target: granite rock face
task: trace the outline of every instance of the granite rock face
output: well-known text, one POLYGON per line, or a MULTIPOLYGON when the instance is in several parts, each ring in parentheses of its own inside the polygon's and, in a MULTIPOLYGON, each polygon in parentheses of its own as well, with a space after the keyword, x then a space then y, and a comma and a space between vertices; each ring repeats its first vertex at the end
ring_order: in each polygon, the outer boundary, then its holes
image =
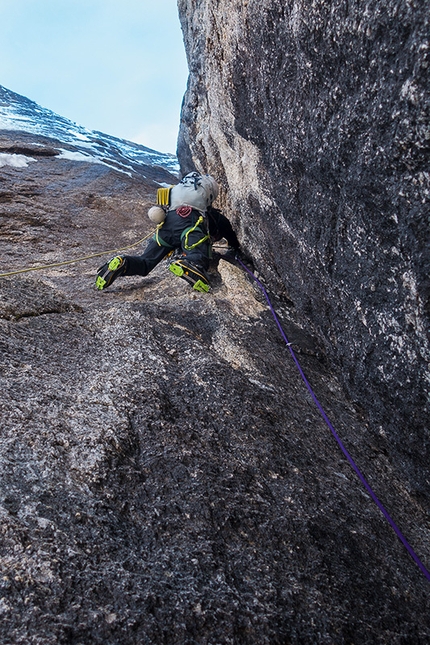
POLYGON ((183 172, 195 166, 219 177, 225 189, 225 208, 239 229, 242 245, 250 252, 271 288, 293 303, 300 318, 319 337, 348 394, 370 423, 369 432, 379 436, 391 458, 401 465, 407 484, 416 497, 429 499, 429 346, 428 341, 430 284, 429 247, 429 30, 428 7, 424 1, 315 2, 264 0, 246 2, 178 0, 191 75, 183 107, 178 153, 183 172))
MULTIPOLYGON (((302 382, 261 295, 241 269, 221 260, 211 268, 212 291, 200 295, 160 264, 148 278, 124 278, 102 293, 94 290, 95 271, 108 255, 58 267, 57 263, 132 243, 151 231, 142 215, 142 197, 153 203, 157 184, 100 165, 52 157, 57 142, 32 139, 41 154, 25 168, 0 167, 2 194, 9 197, 0 203, 1 271, 44 265, 43 270, 0 277, 1 400, 0 405, 0 607, 3 645, 83 645, 236 644, 382 643, 425 645, 430 637, 426 611, 428 584, 342 456, 302 382)), ((301 328, 293 308, 274 297, 279 316, 316 393, 351 452, 424 562, 429 560, 430 534, 423 522, 425 510, 406 489, 399 465, 392 463, 344 395, 328 366, 318 341, 301 328)), ((24 136, 3 133, 2 145, 25 147, 27 156, 32 151, 24 136)), ((169 179, 161 171, 158 182, 169 179)))
MULTIPOLYGON (((349 466, 317 410, 280 335, 263 296, 240 267, 219 259, 210 267, 212 289, 207 295, 194 292, 162 263, 148 276, 118 279, 106 292, 94 289, 95 269, 115 252, 153 233, 145 213, 160 185, 177 181, 164 167, 149 167, 147 152, 102 139, 66 142, 36 129, 30 132, 0 130, 0 450, 0 612, 2 645, 258 645, 361 644, 428 645, 428 583, 349 466), (100 141, 107 143, 108 156, 101 158, 100 141), (93 159, 78 148, 91 145, 93 159)), ((332 370, 332 358, 324 351, 323 335, 310 333, 298 306, 287 300, 279 267, 243 219, 235 218, 243 240, 253 253, 284 328, 317 395, 350 452, 423 562, 430 563, 430 535, 424 503, 407 484, 402 461, 392 458, 390 437, 379 435, 352 404, 332 370)), ((231 146, 243 146, 243 164, 258 161, 254 144, 231 137, 231 146)), ((25 102, 26 116, 37 120, 40 113, 25 102)), ((254 217, 263 198, 256 188, 254 217)), ((142 243, 128 252, 140 253, 142 243)))

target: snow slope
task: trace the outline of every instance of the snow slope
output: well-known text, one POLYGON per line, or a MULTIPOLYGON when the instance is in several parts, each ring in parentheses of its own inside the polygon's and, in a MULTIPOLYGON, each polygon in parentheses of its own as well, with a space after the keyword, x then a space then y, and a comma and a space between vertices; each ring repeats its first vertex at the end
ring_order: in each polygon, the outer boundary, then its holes
MULTIPOLYGON (((140 175, 144 170, 144 166, 160 166, 174 174, 178 174, 179 168, 176 156, 158 152, 141 145, 121 139, 96 131, 89 130, 43 107, 23 96, 9 90, 0 85, 0 130, 24 132, 53 139, 66 144, 67 150, 60 149, 61 154, 58 158, 65 158, 96 163, 102 163, 112 167, 120 172, 124 172, 131 176, 137 171, 140 175)), ((5 165, 7 161, 5 157, 1 165, 5 165)))

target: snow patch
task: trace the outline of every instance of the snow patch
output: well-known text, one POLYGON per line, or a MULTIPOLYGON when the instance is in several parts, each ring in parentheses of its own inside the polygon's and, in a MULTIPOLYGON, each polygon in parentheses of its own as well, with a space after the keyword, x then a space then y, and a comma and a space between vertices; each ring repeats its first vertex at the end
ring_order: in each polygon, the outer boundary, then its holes
POLYGON ((74 152, 64 149, 60 149, 60 153, 57 157, 57 159, 64 159, 76 161, 82 161, 90 163, 98 163, 102 164, 103 162, 96 158, 84 153, 80 152, 74 152))
POLYGON ((37 161, 35 159, 28 157, 24 155, 18 154, 0 153, 0 167, 9 166, 15 168, 26 168, 29 163, 37 161))
POLYGON ((69 129, 68 132, 73 136, 82 141, 90 142, 90 140, 88 136, 81 133, 81 132, 74 130, 69 129))

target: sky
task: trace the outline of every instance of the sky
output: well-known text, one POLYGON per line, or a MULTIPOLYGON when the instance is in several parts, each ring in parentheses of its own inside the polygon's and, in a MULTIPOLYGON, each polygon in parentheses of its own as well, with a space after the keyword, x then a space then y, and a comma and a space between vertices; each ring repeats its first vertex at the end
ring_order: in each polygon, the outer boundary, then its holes
POLYGON ((176 0, 0 0, 0 84, 71 120, 84 127, 142 144, 160 152, 175 153, 181 105, 186 86, 188 72, 177 8, 176 0))

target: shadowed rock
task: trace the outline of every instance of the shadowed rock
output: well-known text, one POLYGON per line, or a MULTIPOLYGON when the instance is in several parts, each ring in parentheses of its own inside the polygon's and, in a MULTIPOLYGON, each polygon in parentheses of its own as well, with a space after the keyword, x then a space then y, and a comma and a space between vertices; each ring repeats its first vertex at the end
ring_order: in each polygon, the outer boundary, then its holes
POLYGON ((328 4, 263 0, 259 3, 219 2, 214 12, 210 2, 178 2, 191 74, 183 108, 178 153, 183 172, 194 166, 219 176, 228 190, 226 208, 240 230, 241 242, 248 248, 263 276, 275 291, 288 297, 302 320, 319 336, 347 391, 370 422, 372 434, 386 433, 390 454, 402 468, 410 490, 428 505, 430 486, 427 473, 430 460, 428 427, 429 413, 429 228, 428 223, 429 173, 428 13, 425 3, 371 1, 354 5, 340 0, 328 4))

